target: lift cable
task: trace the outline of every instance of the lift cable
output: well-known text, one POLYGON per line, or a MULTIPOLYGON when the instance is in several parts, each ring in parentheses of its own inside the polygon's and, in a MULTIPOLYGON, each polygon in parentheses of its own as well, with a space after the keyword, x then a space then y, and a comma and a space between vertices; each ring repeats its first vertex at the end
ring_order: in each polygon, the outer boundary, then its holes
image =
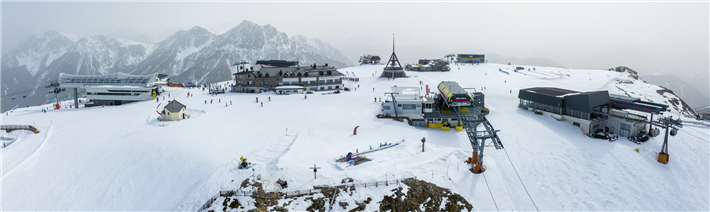
POLYGON ((493 196, 490 188, 488 184, 487 180, 485 176, 485 173, 482 173, 483 177, 484 175, 484 180, 486 184, 492 199, 493 199, 494 204, 498 212, 499 211, 500 211, 495 200, 493 196))
POLYGON ((516 174, 524 188, 527 194, 537 211, 539 212, 539 210, 534 201, 530 195, 526 187, 520 177, 517 171, 517 170, 512 162, 512 161, 509 156, 506 149, 503 150, 505 151, 507 158, 508 158, 510 163, 511 163, 512 167, 514 170, 516 174))

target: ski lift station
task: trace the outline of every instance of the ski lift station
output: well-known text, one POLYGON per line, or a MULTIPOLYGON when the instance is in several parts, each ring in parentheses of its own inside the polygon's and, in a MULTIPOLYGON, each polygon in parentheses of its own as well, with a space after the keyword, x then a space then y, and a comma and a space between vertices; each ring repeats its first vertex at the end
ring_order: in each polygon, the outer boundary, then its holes
POLYGON ((61 73, 58 80, 61 88, 73 88, 75 105, 78 105, 77 88, 86 89, 86 96, 93 105, 119 105, 133 102, 153 99, 155 95, 159 95, 161 91, 162 86, 166 84, 165 75, 154 74, 142 75, 132 75, 121 73, 102 75, 77 75, 61 73))
MULTIPOLYGON (((384 116, 409 118, 412 122, 412 126, 417 126, 433 128, 440 128, 445 124, 452 126, 457 126, 465 124, 459 118, 457 113, 453 112, 451 107, 456 106, 461 106, 461 113, 470 113, 477 110, 479 111, 483 108, 484 102, 484 96, 481 92, 469 93, 459 86, 456 82, 450 81, 443 81, 438 86, 440 93, 432 93, 422 96, 420 92, 422 88, 418 87, 392 87, 392 91, 388 95, 382 105, 382 111, 384 116)), ((461 131, 461 127, 455 129, 461 131)))
POLYGON ((437 87, 440 93, 431 93, 427 92, 427 96, 420 96, 419 91, 416 87, 393 87, 391 93, 385 93, 390 95, 382 105, 382 110, 385 116, 395 116, 395 118, 404 117, 408 118, 412 121, 412 126, 422 126, 430 128, 438 128, 443 131, 449 131, 452 125, 456 131, 465 131, 469 138, 473 151, 470 161, 473 166, 472 172, 477 173, 481 173, 485 171, 483 165, 483 152, 486 140, 490 140, 496 149, 502 149, 503 145, 496 133, 500 130, 495 130, 492 125, 485 116, 484 101, 484 96, 481 92, 471 93, 467 92, 454 81, 442 81, 437 87), (480 125, 483 129, 478 129, 480 125))
POLYGON ((651 121, 645 116, 640 114, 651 114, 651 120, 653 114, 660 114, 667 109, 668 105, 642 101, 638 98, 634 98, 613 94, 609 94, 607 90, 602 91, 582 92, 550 87, 534 87, 520 90, 518 97, 520 100, 519 107, 527 110, 534 111, 539 114, 549 115, 554 118, 561 121, 566 121, 580 128, 587 134, 598 132, 605 132, 613 134, 618 134, 622 136, 635 136, 640 132, 645 130, 647 123, 651 121))

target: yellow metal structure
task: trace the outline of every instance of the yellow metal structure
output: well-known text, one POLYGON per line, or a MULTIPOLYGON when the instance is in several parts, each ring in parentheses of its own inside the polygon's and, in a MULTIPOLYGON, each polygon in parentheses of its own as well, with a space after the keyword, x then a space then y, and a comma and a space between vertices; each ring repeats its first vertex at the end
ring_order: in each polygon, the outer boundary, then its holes
POLYGON ((658 160, 657 161, 664 164, 668 164, 667 163, 669 159, 669 155, 665 153, 659 153, 658 158, 658 160))

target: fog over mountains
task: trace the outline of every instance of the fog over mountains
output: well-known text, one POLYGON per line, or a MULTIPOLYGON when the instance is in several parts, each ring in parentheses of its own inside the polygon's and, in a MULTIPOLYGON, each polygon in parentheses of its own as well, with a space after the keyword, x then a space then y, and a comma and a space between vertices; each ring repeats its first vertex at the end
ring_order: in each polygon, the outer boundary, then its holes
MULTIPOLYGON (((280 59, 285 60, 299 60, 303 65, 315 63, 343 67, 353 64, 335 48, 320 40, 297 35, 291 37, 269 25, 260 26, 250 21, 244 21, 225 33, 216 34, 198 26, 178 32, 162 41, 152 44, 147 44, 104 35, 84 36, 75 36, 51 30, 40 36, 32 36, 12 50, 2 56, 2 112, 17 106, 36 105, 47 98, 54 99, 54 94, 48 94, 49 89, 43 88, 52 80, 57 79, 60 73, 88 75, 95 75, 116 73, 141 74, 158 73, 167 74, 172 81, 179 82, 209 83, 230 80, 236 68, 232 64, 244 61, 254 64, 258 60, 280 59)), ((70 95, 67 91, 59 96, 70 95)))

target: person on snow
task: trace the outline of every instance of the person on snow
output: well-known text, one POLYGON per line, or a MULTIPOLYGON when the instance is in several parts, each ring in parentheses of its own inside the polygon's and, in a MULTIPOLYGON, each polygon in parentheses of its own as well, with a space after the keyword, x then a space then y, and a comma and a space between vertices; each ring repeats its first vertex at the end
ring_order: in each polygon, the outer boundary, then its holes
POLYGON ((213 100, 211 98, 210 103, 211 105, 213 101, 213 100))
POLYGON ((256 101, 258 104, 259 100, 258 102, 258 97, 256 97, 256 101))
POLYGON ((229 104, 232 105, 232 101, 230 99, 229 104))
POLYGON ((219 98, 219 102, 221 103, 221 98, 219 98))
POLYGON ((377 97, 375 97, 374 102, 377 102, 377 97))
POLYGON ((270 97, 268 97, 268 101, 270 101, 270 97))
POLYGON ((304 99, 307 99, 307 95, 308 94, 304 95, 304 99))
POLYGON ((205 104, 207 104, 207 101, 205 99, 205 104))
POLYGON ((261 102, 261 107, 263 107, 263 102, 261 102))

